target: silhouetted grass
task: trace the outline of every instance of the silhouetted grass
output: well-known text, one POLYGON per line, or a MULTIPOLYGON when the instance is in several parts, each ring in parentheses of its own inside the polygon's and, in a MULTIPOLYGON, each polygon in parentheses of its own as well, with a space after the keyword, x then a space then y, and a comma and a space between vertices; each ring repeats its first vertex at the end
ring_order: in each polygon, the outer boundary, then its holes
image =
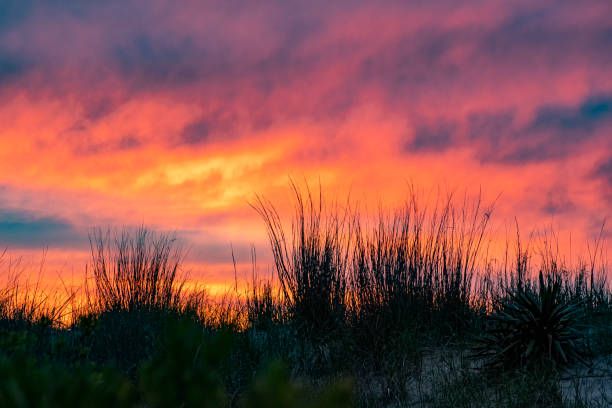
MULTIPOLYGON (((612 333, 611 294, 602 242, 596 241, 587 260, 568 264, 549 242, 540 249, 518 237, 512 249, 508 243, 505 261, 495 264, 487 257, 488 229, 492 208, 477 197, 472 199, 441 195, 435 204, 425 207, 415 192, 396 213, 381 209, 375 222, 362 217, 349 202, 344 206, 326 203, 323 196, 293 185, 294 211, 291 223, 285 225, 273 204, 260 196, 253 205, 265 223, 274 259, 274 279, 258 279, 253 252, 253 276, 246 294, 230 293, 219 299, 210 299, 203 290, 188 289, 182 267, 183 253, 172 234, 155 234, 143 227, 114 234, 97 229, 90 238, 91 254, 84 304, 74 305, 74 293, 59 303, 46 296, 37 284, 24 284, 15 273, 0 292, 0 376, 13 386, 0 385, 0 401, 6 406, 18 406, 18 401, 39 404, 28 392, 48 394, 51 405, 98 406, 88 397, 78 398, 78 387, 108 404, 119 406, 325 406, 493 406, 523 406, 533 400, 540 406, 595 406, 606 398, 567 397, 561 386, 567 367, 506 364, 538 350, 538 355, 553 359, 548 345, 569 347, 554 331, 536 335, 529 330, 510 330, 520 341, 518 347, 505 354, 494 379, 482 369, 482 362, 470 358, 473 337, 496 326, 497 316, 509 310, 541 304, 554 324, 556 309, 569 304, 574 318, 570 327, 589 352, 585 359, 596 362, 612 354, 609 338, 612 333), (71 369, 83 377, 82 382, 70 377, 71 369), (348 377, 353 378, 355 392, 351 395, 348 377), (67 313, 73 312, 72 322, 67 323, 67 313), (71 391, 59 394, 58 387, 71 391)), ((502 340, 486 347, 485 354, 494 354, 502 340)), ((543 319, 526 319, 538 328, 543 319)), ((565 331, 566 320, 556 326, 565 331)))
POLYGON ((13 260, 5 260, 6 251, 0 254, 0 267, 3 273, 0 277, 4 283, 4 287, 0 289, 0 328, 13 327, 22 327, 34 323, 44 326, 60 326, 69 312, 69 307, 75 293, 67 291, 62 296, 43 287, 42 278, 44 263, 44 255, 37 275, 29 277, 25 274, 21 259, 13 260))
POLYGON ((292 184, 295 200, 295 212, 291 227, 291 236, 287 237, 283 224, 273 204, 259 196, 253 207, 261 216, 266 226, 284 302, 286 302, 291 317, 303 329, 309 331, 314 330, 317 335, 334 330, 339 321, 343 320, 346 312, 348 267, 351 244, 351 216, 347 209, 342 211, 336 206, 331 209, 326 208, 320 191, 317 201, 313 197, 308 186, 303 194, 296 185, 292 184))
POLYGON ((492 208, 482 209, 479 197, 470 209, 465 207, 458 211, 453 204, 452 196, 447 197, 442 204, 430 209, 420 207, 417 196, 413 195, 403 209, 390 216, 381 213, 377 224, 365 231, 357 219, 356 237, 352 250, 350 277, 351 321, 358 333, 375 348, 380 346, 380 341, 394 338, 392 334, 407 328, 445 332, 455 332, 465 327, 472 315, 471 304, 474 298, 473 287, 474 275, 480 259, 484 236, 492 208))
POLYGON ((87 350, 87 359, 100 364, 111 363, 133 377, 139 365, 153 355, 155 343, 161 334, 166 320, 188 317, 206 327, 223 321, 233 310, 232 306, 212 305, 203 289, 185 290, 186 277, 181 270, 184 255, 173 234, 153 232, 144 227, 117 232, 94 230, 90 237, 91 257, 85 288, 86 300, 70 329, 80 334, 80 340, 87 350))
POLYGON ((131 233, 125 230, 112 236, 110 231, 104 232, 100 229, 95 230, 90 237, 92 260, 89 269, 94 281, 94 292, 91 298, 100 310, 148 310, 153 309, 166 310, 180 305, 183 283, 178 276, 183 254, 175 244, 176 237, 166 234, 157 235, 142 226, 131 233))

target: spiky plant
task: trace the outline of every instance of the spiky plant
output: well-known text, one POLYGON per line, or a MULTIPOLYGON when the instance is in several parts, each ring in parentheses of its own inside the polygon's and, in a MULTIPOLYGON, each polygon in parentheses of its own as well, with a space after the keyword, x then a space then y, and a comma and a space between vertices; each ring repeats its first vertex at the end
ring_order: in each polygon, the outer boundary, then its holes
POLYGON ((530 367, 547 363, 557 367, 564 366, 576 361, 584 362, 586 347, 580 327, 584 311, 580 302, 565 299, 562 292, 562 282, 558 276, 545 276, 540 272, 537 284, 528 285, 523 288, 510 290, 505 298, 498 301, 487 320, 488 326, 483 335, 476 339, 473 357, 484 360, 485 367, 506 369, 530 367))

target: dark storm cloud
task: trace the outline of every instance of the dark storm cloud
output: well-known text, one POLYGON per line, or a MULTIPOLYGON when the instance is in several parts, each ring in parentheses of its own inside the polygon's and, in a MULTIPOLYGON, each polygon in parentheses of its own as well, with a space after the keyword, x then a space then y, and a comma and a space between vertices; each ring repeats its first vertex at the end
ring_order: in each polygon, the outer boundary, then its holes
MULTIPOLYGON (((444 103, 454 97, 454 101, 468 99, 472 90, 490 89, 524 77, 537 78, 586 66, 604 67, 611 62, 612 24, 601 18, 589 25, 574 23, 575 6, 570 3, 511 6, 494 10, 496 15, 476 23, 464 12, 481 4, 473 1, 443 13, 435 6, 389 1, 387 9, 377 9, 366 2, 289 2, 248 4, 240 1, 187 3, 182 8, 168 2, 153 0, 145 6, 135 1, 41 1, 5 1, 0 8, 0 21, 23 26, 24 39, 17 47, 25 57, 36 58, 37 66, 43 73, 41 87, 55 87, 53 68, 74 64, 84 72, 74 87, 86 121, 102 121, 126 100, 90 98, 90 92, 108 79, 130 98, 162 92, 179 101, 201 106, 206 113, 176 132, 168 132, 165 146, 200 145, 245 134, 236 130, 265 130, 279 123, 302 120, 324 121, 340 127, 344 119, 366 99, 390 111, 405 110, 419 118, 432 101, 446 110, 437 121, 413 124, 413 138, 401 141, 404 152, 440 152, 456 146, 471 145, 480 160, 516 164, 567 157, 589 140, 599 137, 601 127, 610 122, 612 97, 605 93, 574 106, 551 103, 536 109, 532 122, 517 124, 512 107, 498 112, 475 112, 461 117, 444 103), (392 25, 394 15, 424 15, 399 28, 392 25), (45 29, 55 32, 60 23, 72 37, 64 38, 61 31, 47 42, 39 34, 45 29), (352 20, 364 10, 370 12, 372 20, 352 20), (73 35, 81 31, 89 35, 73 35)), ((23 61, 16 57, 4 60, 0 53, 0 81, 24 71, 23 61)), ((91 152, 114 148, 109 145, 93 145, 91 152)))
POLYGON ((113 57, 122 76, 129 80, 130 78, 143 86, 148 87, 168 86, 185 84, 196 81, 201 74, 199 68, 202 63, 203 51, 198 49, 191 39, 178 40, 163 38, 157 38, 151 35, 142 33, 127 39, 127 44, 120 44, 114 49, 113 57))
POLYGON ((188 125, 181 131, 180 138, 180 142, 189 145, 194 145, 202 143, 207 141, 209 134, 210 130, 210 126, 208 122, 204 120, 200 120, 202 121, 195 122, 188 125))
POLYGON ((141 146, 142 146, 142 142, 136 137, 132 135, 124 135, 116 144, 117 149, 122 151, 135 149, 141 146))
POLYGON ((63 15, 67 15, 78 18, 85 18, 93 16, 97 8, 101 2, 94 0, 2 0, 0 3, 0 32, 11 30, 26 22, 37 13, 43 13, 50 17, 55 17, 63 15))
POLYGON ((238 138, 237 124, 243 122, 251 123, 254 119, 249 116, 245 117, 240 117, 231 106, 223 105, 221 108, 209 113, 190 123, 183 127, 174 143, 169 144, 172 146, 184 146, 182 145, 193 146, 204 145, 211 142, 228 141, 238 138))
POLYGON ((449 27, 441 26, 426 26, 401 34, 381 46, 372 54, 361 61, 358 75, 362 81, 379 83, 387 92, 387 96, 394 99, 414 100, 424 92, 439 94, 443 97, 463 86, 492 87, 499 86, 493 81, 522 81, 521 76, 530 70, 535 74, 542 71, 550 73, 581 64, 609 64, 612 60, 612 54, 609 49, 612 38, 612 23, 588 25, 572 24, 571 17, 563 15, 572 11, 567 4, 562 7, 552 6, 545 8, 538 6, 525 10, 518 9, 496 24, 468 24, 449 27))
POLYGON ((440 118, 432 124, 416 126, 414 138, 406 145, 407 150, 415 152, 426 150, 440 152, 452 147, 470 145, 481 160, 487 162, 495 162, 518 165, 524 163, 567 158, 580 153, 582 148, 595 141, 600 141, 606 147, 605 139, 608 134, 608 126, 612 126, 612 95, 595 95, 587 98, 576 106, 550 105, 540 107, 529 122, 523 125, 518 124, 513 111, 491 112, 478 112, 467 115, 462 126, 449 125, 449 118, 440 118))
POLYGON ((561 183, 555 183, 545 194, 545 200, 540 210, 544 213, 550 215, 558 215, 576 210, 577 206, 573 200, 570 197, 567 184, 561 183))
POLYGON ((95 155, 122 152, 138 149, 145 144, 139 137, 131 134, 127 134, 117 139, 102 141, 93 140, 87 133, 87 127, 81 124, 78 124, 69 130, 66 139, 72 146, 75 153, 79 155, 95 155))
POLYGON ((578 154, 583 147, 598 138, 605 137, 599 130, 603 127, 612 123, 612 96, 594 96, 586 99, 579 105, 574 107, 560 106, 544 106, 538 110, 533 120, 526 126, 517 130, 512 134, 513 140, 507 140, 507 145, 511 147, 497 157, 499 161, 518 164, 528 162, 567 158, 574 154, 578 154))
POLYGON ((431 124, 421 124, 416 127, 414 138, 407 144, 406 149, 413 152, 442 152, 452 147, 453 137, 456 132, 457 127, 455 123, 446 121, 438 121, 437 123, 431 124))
POLYGON ((564 67, 587 66, 591 64, 603 66, 612 62, 612 54, 609 49, 612 38, 612 23, 608 20, 602 19, 590 24, 576 23, 575 17, 581 12, 574 8, 571 2, 560 4, 553 2, 545 6, 538 5, 511 13, 500 23, 481 33, 474 38, 477 45, 471 59, 478 67, 485 62, 499 61, 507 64, 508 68, 516 68, 519 60, 521 71, 507 73, 512 77, 524 71, 544 71, 550 73, 558 71, 564 67))
POLYGON ((606 186, 612 194, 612 154, 608 159, 601 162, 597 165, 591 175, 592 177, 603 181, 606 186))
POLYGON ((33 1, 29 0, 3 0, 0 4, 0 32, 6 31, 16 25, 20 24, 28 18, 32 9, 33 1))
POLYGON ((117 102, 109 98, 103 98, 96 99, 91 101, 83 101, 84 109, 84 118, 89 121, 96 121, 102 119, 114 111, 117 106, 117 102))
MULTIPOLYGON (((581 37, 576 34, 580 33, 577 28, 567 27, 557 27, 554 22, 555 10, 534 7, 536 8, 512 14, 490 30, 480 39, 478 47, 479 52, 492 58, 500 58, 507 59, 517 54, 530 53, 535 59, 544 58, 550 55, 559 53, 565 48, 573 46, 581 37), (545 51, 542 55, 537 55, 538 50, 545 51)), ((584 32, 584 28, 580 27, 580 32, 584 32)), ((532 60, 525 63, 532 63, 536 61, 532 60)))
POLYGON ((34 248, 43 246, 72 248, 79 246, 87 245, 87 235, 78 231, 73 225, 66 221, 58 218, 50 217, 40 217, 25 211, 10 209, 0 209, 0 245, 5 246, 24 248, 34 248))
POLYGON ((511 111, 503 111, 501 112, 479 112, 468 115, 466 126, 467 138, 468 142, 473 141, 485 140, 487 143, 487 148, 491 150, 500 148, 503 141, 509 139, 515 130, 515 114, 511 111))
POLYGON ((568 139, 579 135, 574 132, 590 133, 602 122, 612 119, 612 96, 595 96, 586 100, 578 107, 551 106, 543 107, 539 110, 533 122, 529 125, 528 130, 535 132, 548 130, 561 131, 562 136, 568 139))
POLYGON ((24 59, 15 55, 2 53, 2 51, 0 48, 0 84, 9 80, 11 80, 25 73, 29 68, 29 63, 24 59))
MULTIPOLYGON (((115 38, 109 57, 116 65, 121 75, 128 80, 133 80, 144 88, 169 87, 203 81, 210 82, 225 81, 229 78, 237 79, 247 75, 251 81, 257 79, 260 89, 271 89, 287 85, 287 75, 277 75, 283 71, 303 72, 316 63, 309 58, 301 58, 297 51, 320 26, 321 16, 316 13, 307 17, 303 17, 289 9, 286 4, 280 3, 276 7, 262 6, 253 7, 253 18, 246 19, 244 5, 204 2, 192 7, 193 15, 214 15, 218 18, 198 24, 196 20, 188 19, 185 27, 173 27, 156 21, 160 16, 146 16, 131 30, 126 30, 122 37, 115 38), (244 27, 234 22, 238 20, 244 21, 244 27), (252 36, 244 35, 250 31, 254 31, 252 36)), ((168 9, 168 14, 173 15, 176 10, 168 9)), ((225 82, 226 87, 232 84, 225 82)))

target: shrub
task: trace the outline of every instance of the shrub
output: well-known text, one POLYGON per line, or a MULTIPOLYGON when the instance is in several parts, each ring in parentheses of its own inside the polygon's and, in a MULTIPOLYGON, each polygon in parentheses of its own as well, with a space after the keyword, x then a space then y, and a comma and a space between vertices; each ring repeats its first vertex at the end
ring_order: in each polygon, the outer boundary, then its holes
POLYGON ((174 319, 168 324, 157 354, 153 359, 142 366, 140 372, 140 383, 147 401, 152 407, 169 407, 173 406, 190 407, 221 407, 225 405, 226 396, 219 370, 221 362, 225 360, 229 352, 230 340, 228 331, 214 336, 207 336, 199 326, 188 320, 174 319))
POLYGON ((337 381, 314 395, 309 388, 298 382, 291 380, 288 370, 282 362, 273 362, 255 379, 242 402, 243 408, 349 408, 354 406, 352 384, 347 381, 337 381))
POLYGON ((551 363, 555 366, 563 366, 575 361, 583 361, 585 350, 582 333, 578 328, 584 310, 580 302, 565 300, 562 291, 562 279, 557 275, 545 276, 540 272, 537 286, 527 285, 521 289, 509 291, 507 297, 497 303, 493 312, 487 319, 490 324, 485 333, 477 339, 477 343, 474 349, 474 358, 483 359, 487 368, 514 368, 551 363))
POLYGON ((270 281, 260 282, 253 278, 251 290, 247 295, 245 301, 247 322, 249 326, 256 329, 269 330, 275 325, 283 322, 285 313, 283 306, 280 300, 278 291, 274 291, 270 281))
MULTIPOLYGON (((201 327, 188 320, 171 320, 166 329, 165 336, 159 346, 159 352, 151 361, 144 364, 141 369, 140 384, 146 402, 152 407, 207 407, 214 408, 234 405, 225 389, 222 379, 225 370, 234 370, 236 366, 228 359, 233 341, 230 332, 225 331, 209 334, 203 331, 201 327)), ((353 406, 353 387, 348 381, 339 381, 316 392, 301 382, 293 380, 282 362, 275 362, 264 367, 262 371, 250 379, 246 392, 240 402, 245 408, 267 407, 290 408, 296 407, 313 408, 347 408, 353 406)))
POLYGON ((128 381, 115 371, 111 370, 95 371, 89 367, 78 367, 70 369, 57 365, 46 363, 38 366, 34 360, 24 355, 17 355, 10 358, 0 356, 0 406, 8 408, 35 407, 44 407, 55 408, 70 407, 79 408, 132 407, 136 406, 136 396, 134 388, 128 381))

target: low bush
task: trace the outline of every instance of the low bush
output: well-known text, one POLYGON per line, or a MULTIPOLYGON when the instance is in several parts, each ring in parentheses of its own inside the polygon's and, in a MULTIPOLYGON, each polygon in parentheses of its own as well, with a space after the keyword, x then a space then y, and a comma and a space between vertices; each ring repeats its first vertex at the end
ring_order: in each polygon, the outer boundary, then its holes
POLYGON ((580 326, 584 318, 584 308, 580 301, 565 300, 562 291, 562 282, 559 276, 544 276, 540 271, 537 288, 525 287, 509 292, 507 296, 496 303, 494 311, 485 318, 489 323, 485 333, 478 338, 474 356, 484 359, 485 365, 491 368, 520 368, 550 362, 556 366, 564 366, 576 361, 583 361, 586 354, 585 335, 580 326))

